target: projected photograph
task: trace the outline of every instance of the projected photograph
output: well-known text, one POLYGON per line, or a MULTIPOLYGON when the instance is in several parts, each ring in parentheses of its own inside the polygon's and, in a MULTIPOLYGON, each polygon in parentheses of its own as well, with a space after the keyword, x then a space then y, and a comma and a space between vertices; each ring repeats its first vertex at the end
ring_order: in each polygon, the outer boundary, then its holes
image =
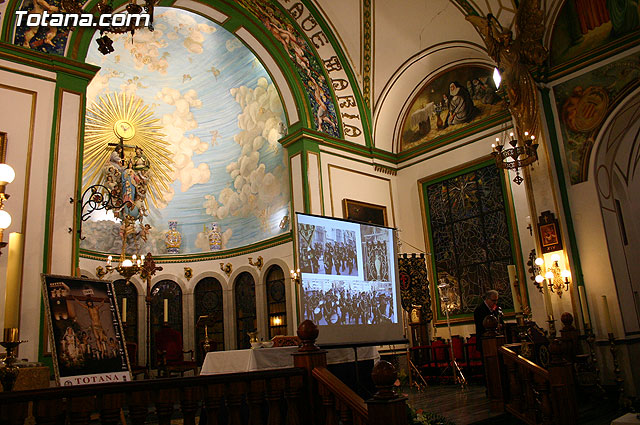
POLYGON ((356 231, 309 224, 299 224, 300 245, 300 269, 302 273, 355 276, 359 276, 357 259, 356 238, 356 231))
POLYGON ((364 225, 361 227, 362 249, 364 257, 364 272, 365 280, 374 281, 390 281, 389 264, 390 242, 390 234, 388 230, 383 228, 364 225))
POLYGON ((400 311, 400 288, 398 284, 395 232, 391 228, 369 223, 365 224, 347 220, 296 213, 297 255, 301 276, 301 283, 298 298, 301 320, 310 319, 320 328, 318 344, 348 344, 356 342, 378 345, 404 339, 404 331, 400 311))
POLYGON ((302 303, 305 317, 311 320, 318 325, 373 325, 387 323, 392 323, 395 313, 393 299, 393 285, 389 282, 378 282, 374 283, 361 281, 340 281, 312 280, 303 284, 302 303))

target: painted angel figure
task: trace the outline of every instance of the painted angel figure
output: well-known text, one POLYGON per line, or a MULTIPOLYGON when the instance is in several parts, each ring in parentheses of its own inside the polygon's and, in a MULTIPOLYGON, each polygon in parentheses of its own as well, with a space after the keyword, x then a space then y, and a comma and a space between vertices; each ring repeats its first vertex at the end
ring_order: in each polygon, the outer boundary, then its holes
POLYGON ((544 11, 540 10, 540 0, 522 0, 518 8, 514 20, 517 37, 514 39, 512 31, 504 28, 493 15, 489 14, 485 17, 473 16, 469 15, 465 18, 474 25, 484 40, 489 54, 496 63, 501 75, 508 97, 510 110, 516 121, 518 136, 522 141, 524 131, 538 136, 539 128, 538 95, 534 80, 529 70, 531 65, 541 65, 546 58, 548 53, 542 44, 544 29, 544 11))

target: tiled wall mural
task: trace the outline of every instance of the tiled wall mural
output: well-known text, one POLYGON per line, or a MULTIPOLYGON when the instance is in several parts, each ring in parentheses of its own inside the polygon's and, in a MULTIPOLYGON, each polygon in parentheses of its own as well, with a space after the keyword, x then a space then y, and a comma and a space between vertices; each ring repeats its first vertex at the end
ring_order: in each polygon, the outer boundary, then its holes
POLYGON ((496 289, 501 295, 500 305, 505 309, 513 309, 513 302, 509 288, 507 265, 514 264, 511 238, 508 223, 501 171, 493 163, 487 164, 430 182, 424 183, 422 187, 431 241, 432 263, 437 286, 440 279, 447 279, 454 284, 458 298, 456 308, 451 315, 462 315, 471 314, 479 303, 484 292, 490 289, 496 289))
MULTIPOLYGON (((169 174, 169 184, 162 194, 163 201, 149 204, 149 213, 145 220, 151 227, 144 246, 139 251, 166 254, 165 237, 170 221, 177 221, 176 231, 180 233, 182 240, 178 252, 184 254, 239 247, 275 236, 290 229, 278 226, 283 217, 289 214, 289 190, 285 154, 278 140, 287 132, 284 111, 276 88, 261 63, 235 36, 216 24, 196 14, 171 8, 157 8, 154 21, 155 31, 137 30, 133 42, 128 34, 113 36, 115 52, 105 57, 97 51, 95 42, 91 43, 86 61, 102 67, 87 90, 87 107, 116 94, 125 94, 140 100, 151 112, 168 150, 172 169, 169 174), (217 236, 217 246, 210 237, 214 229, 217 236)), ((118 224, 106 217, 95 217, 83 225, 82 248, 119 254, 121 245, 118 224)), ((84 188, 95 182, 89 180, 86 162, 84 188)), ((133 149, 128 149, 127 156, 133 155, 133 149)))

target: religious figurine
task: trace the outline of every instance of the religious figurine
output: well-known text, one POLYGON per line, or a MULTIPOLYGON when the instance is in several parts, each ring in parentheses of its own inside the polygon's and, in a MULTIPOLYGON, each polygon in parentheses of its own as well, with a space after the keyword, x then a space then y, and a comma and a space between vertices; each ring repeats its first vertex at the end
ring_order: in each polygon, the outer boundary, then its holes
POLYGON ((516 122, 518 139, 524 141, 524 132, 538 136, 539 130, 539 119, 538 94, 535 82, 529 70, 529 65, 541 65, 546 58, 548 53, 542 44, 544 29, 544 13, 541 9, 539 0, 522 0, 514 18, 517 37, 514 39, 511 31, 503 28, 496 18, 490 14, 485 17, 473 16, 469 15, 465 18, 474 25, 484 40, 490 57, 494 59, 501 74, 502 79, 509 101, 509 108, 516 122))
POLYGON ((222 234, 220 231, 220 226, 216 223, 210 223, 210 229, 207 233, 209 243, 210 251, 216 251, 222 249, 222 234))

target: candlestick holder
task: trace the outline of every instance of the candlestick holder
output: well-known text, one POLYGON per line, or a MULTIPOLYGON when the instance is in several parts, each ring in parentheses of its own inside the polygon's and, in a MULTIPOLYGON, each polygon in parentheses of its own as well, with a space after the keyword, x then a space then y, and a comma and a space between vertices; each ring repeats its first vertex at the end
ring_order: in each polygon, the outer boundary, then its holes
POLYGON ((18 345, 26 341, 19 340, 19 328, 5 328, 4 331, 3 339, 0 343, 6 350, 6 357, 4 361, 4 366, 0 368, 0 384, 2 382, 3 390, 8 392, 13 390, 14 385, 17 379, 19 371, 18 365, 16 365, 17 360, 18 345))
POLYGON ((547 321, 549 330, 549 334, 551 338, 555 338, 556 336, 557 330, 556 332, 555 322, 556 320, 552 317, 554 316, 549 316, 549 318, 547 321))
POLYGON ((631 404, 630 400, 626 397, 624 387, 624 378, 621 371, 618 359, 617 353, 618 349, 616 343, 616 339, 613 333, 608 333, 609 347, 612 357, 615 378, 614 379, 616 386, 616 390, 618 394, 618 405, 620 409, 624 409, 629 408, 631 404))

